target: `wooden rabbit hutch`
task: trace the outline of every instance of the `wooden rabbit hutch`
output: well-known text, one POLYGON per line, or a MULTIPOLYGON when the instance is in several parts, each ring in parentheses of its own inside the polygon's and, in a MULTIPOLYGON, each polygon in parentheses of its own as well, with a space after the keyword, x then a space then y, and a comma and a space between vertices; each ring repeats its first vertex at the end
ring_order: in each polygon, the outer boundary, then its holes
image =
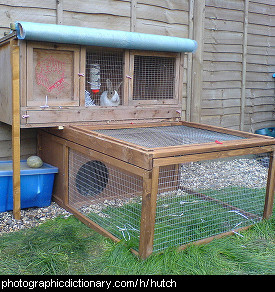
POLYGON ((92 228, 116 241, 123 239, 130 242, 132 249, 142 258, 146 258, 154 251, 159 251, 171 246, 185 246, 192 242, 206 242, 218 236, 235 233, 271 215, 273 206, 275 167, 274 156, 275 142, 273 138, 227 129, 180 121, 183 71, 183 53, 195 50, 196 44, 191 40, 182 40, 184 44, 177 38, 163 37, 148 35, 96 30, 96 38, 83 28, 62 27, 59 38, 53 37, 59 29, 54 25, 39 25, 37 30, 28 31, 32 24, 17 24, 17 33, 4 38, 0 46, 0 63, 6 65, 6 76, 0 79, 1 88, 6 94, 1 94, 2 104, 6 104, 6 110, 1 112, 2 121, 13 125, 14 151, 14 171, 18 157, 18 129, 30 127, 42 128, 38 131, 38 153, 44 161, 58 167, 59 171, 55 181, 53 196, 54 200, 92 228), (119 97, 115 106, 103 105, 101 99, 106 91, 119 97), (112 32, 111 41, 105 36, 112 32), (91 44, 86 40, 93 37, 91 44), (74 32, 75 38, 70 37, 74 32))

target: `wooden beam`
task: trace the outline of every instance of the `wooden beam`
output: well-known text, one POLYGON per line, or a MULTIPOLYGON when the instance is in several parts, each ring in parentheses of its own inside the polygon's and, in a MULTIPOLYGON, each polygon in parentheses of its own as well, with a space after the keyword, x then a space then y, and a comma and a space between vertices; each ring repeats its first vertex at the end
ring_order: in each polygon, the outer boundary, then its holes
POLYGON ((20 220, 21 214, 21 209, 20 186, 20 99, 19 76, 19 48, 18 41, 12 39, 11 44, 11 54, 12 76, 12 146, 13 168, 13 214, 15 219, 20 220))
POLYGON ((267 146, 257 146, 249 148, 247 146, 240 149, 232 149, 226 148, 218 150, 216 148, 216 152, 212 147, 212 150, 209 149, 209 152, 201 153, 195 153, 201 151, 198 149, 194 149, 194 153, 183 152, 181 153, 175 150, 174 152, 166 153, 171 157, 160 157, 162 154, 154 155, 157 159, 153 159, 153 167, 158 166, 165 166, 182 163, 194 162, 206 160, 219 159, 230 157, 240 156, 247 155, 265 153, 273 151, 274 147, 273 145, 267 146), (174 157, 171 155, 174 154, 174 157))
POLYGON ((197 41, 198 45, 197 51, 193 55, 193 71, 192 94, 191 105, 190 120, 193 122, 201 122, 201 99, 203 83, 203 61, 204 39, 204 32, 205 10, 205 0, 201 0, 196 2, 194 6, 194 39, 197 41))
POLYGON ((241 104, 240 123, 240 130, 244 130, 245 111, 246 99, 246 76, 247 50, 247 45, 248 25, 248 12, 249 0, 245 0, 244 16, 243 35, 243 45, 242 64, 242 79, 241 98, 241 104))
POLYGON ((272 214, 274 197, 275 185, 275 151, 272 153, 271 154, 269 164, 269 169, 267 183, 266 194, 264 212, 263 217, 264 219, 268 219, 271 215, 272 214))
POLYGON ((152 172, 152 178, 144 178, 143 187, 142 206, 141 215, 140 232, 139 255, 141 259, 146 259, 153 251, 154 232, 155 226, 155 221, 157 197, 158 189, 159 167, 155 167, 152 172))
POLYGON ((246 216, 250 219, 258 219, 258 220, 262 219, 261 217, 255 214, 251 213, 239 208, 222 201, 204 194, 203 193, 194 191, 183 186, 179 186, 179 190, 180 189, 186 193, 196 196, 205 201, 209 201, 214 203, 215 204, 222 206, 222 207, 230 210, 237 211, 246 216))
POLYGON ((183 245, 178 248, 178 250, 183 250, 192 245, 201 245, 206 244, 211 242, 212 240, 221 238, 223 237, 232 235, 238 233, 242 231, 244 231, 252 227, 254 225, 251 225, 247 226, 236 229, 226 232, 222 233, 206 238, 193 242, 191 242, 187 244, 183 245))

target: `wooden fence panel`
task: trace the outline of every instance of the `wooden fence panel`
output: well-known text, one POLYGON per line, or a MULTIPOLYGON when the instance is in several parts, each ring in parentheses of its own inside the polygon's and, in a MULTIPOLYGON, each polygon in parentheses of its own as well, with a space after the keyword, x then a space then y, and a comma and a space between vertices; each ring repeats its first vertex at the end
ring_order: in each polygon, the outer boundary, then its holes
MULTIPOLYGON (((269 0, 203 0, 198 3, 205 5, 202 14, 196 15, 198 4, 195 0, 99 0, 93 5, 87 0, 72 1, 66 0, 33 1, 29 0, 0 0, 0 37, 9 32, 9 24, 18 20, 111 29, 149 33, 189 38, 199 38, 199 50, 195 55, 184 54, 184 69, 182 81, 183 93, 182 119, 197 121, 208 124, 253 132, 258 128, 274 126, 275 116, 275 80, 272 76, 275 71, 275 3, 269 0)), ((9 143, 2 131, 4 124, 0 124, 0 144, 4 146, 0 148, 0 158, 9 157, 9 143)), ((33 143, 30 147, 26 146, 26 153, 32 153, 35 147, 35 138, 26 138, 26 143, 33 143)), ((23 141, 27 132, 22 132, 23 141)))

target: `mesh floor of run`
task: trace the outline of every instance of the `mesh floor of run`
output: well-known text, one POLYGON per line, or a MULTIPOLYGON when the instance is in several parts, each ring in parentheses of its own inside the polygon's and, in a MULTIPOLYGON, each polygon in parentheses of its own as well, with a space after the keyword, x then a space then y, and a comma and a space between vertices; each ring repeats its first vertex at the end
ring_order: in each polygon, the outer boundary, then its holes
POLYGON ((197 144, 214 142, 217 140, 221 142, 226 141, 243 139, 243 137, 207 130, 180 125, 175 126, 146 127, 131 128, 111 129, 103 129, 95 130, 95 132, 102 134, 131 143, 141 146, 149 148, 165 147, 172 146, 182 145, 197 144))

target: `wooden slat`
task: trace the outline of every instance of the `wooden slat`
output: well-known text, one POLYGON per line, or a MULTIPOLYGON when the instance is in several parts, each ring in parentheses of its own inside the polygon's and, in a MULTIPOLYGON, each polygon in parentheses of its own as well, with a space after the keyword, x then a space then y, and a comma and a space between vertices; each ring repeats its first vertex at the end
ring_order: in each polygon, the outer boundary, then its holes
POLYGON ((213 53, 213 52, 218 53, 237 53, 241 54, 242 52, 242 45, 240 44, 220 44, 210 43, 206 43, 204 46, 204 52, 208 52, 213 53))
POLYGON ((248 229, 252 227, 252 225, 248 225, 250 226, 247 226, 239 228, 226 232, 216 235, 206 238, 190 243, 183 245, 178 248, 179 250, 183 250, 190 246, 191 245, 199 245, 206 244, 212 241, 212 240, 221 238, 227 236, 233 235, 237 232, 240 232, 248 229))
POLYGON ((90 123, 82 125, 71 125, 70 127, 77 130, 91 131, 101 129, 118 129, 123 128, 150 127, 156 127, 169 126, 182 125, 182 122, 175 122, 164 121, 160 122, 156 122, 144 123, 137 124, 133 123, 129 123, 121 124, 122 123, 116 124, 108 124, 94 125, 90 123))
POLYGON ((178 24, 187 25, 188 23, 188 12, 182 10, 178 10, 174 9, 173 10, 157 6, 148 5, 140 3, 138 3, 137 10, 137 18, 139 19, 150 20, 159 22, 159 24, 165 24, 169 25, 178 24))
POLYGON ((218 30, 234 32, 239 32, 243 30, 243 26, 242 22, 238 22, 229 20, 223 20, 211 18, 207 18, 206 16, 205 21, 205 28, 211 30, 218 30))
POLYGON ((69 205, 63 204, 61 204, 61 206, 71 213, 73 213, 73 215, 83 223, 97 232, 106 237, 109 238, 115 242, 119 242, 120 240, 105 229, 90 219, 86 216, 81 213, 76 209, 69 205))
POLYGON ((40 0, 33 1, 31 0, 26 0, 18 2, 17 0, 1 0, 0 3, 0 5, 4 5, 11 8, 16 7, 22 7, 27 9, 31 7, 38 8, 51 9, 55 9, 56 1, 57 0, 46 0, 48 1, 40 0))
POLYGON ((175 0, 171 1, 155 0, 138 0, 139 3, 144 4, 150 5, 152 6, 164 8, 168 10, 179 10, 188 11, 189 6, 188 5, 189 0, 175 0))
MULTIPOLYGON (((229 150, 231 148, 227 147, 227 150, 218 150, 214 151, 213 147, 206 152, 197 154, 190 154, 193 152, 189 150, 189 153, 176 157, 171 157, 155 158, 153 161, 153 167, 158 166, 163 166, 176 164, 183 163, 199 161, 215 159, 245 155, 263 153, 272 152, 275 146, 269 145, 271 146, 266 146, 250 148, 233 149, 229 150)), ((200 150, 194 145, 194 153, 200 150)), ((153 157, 161 157, 161 154, 157 154, 153 157)), ((204 148, 205 151, 208 148, 204 148)), ((179 155, 181 153, 176 153, 179 155)))
POLYGON ((209 6, 220 8, 236 10, 238 10, 242 11, 244 7, 244 5, 243 1, 233 0, 206 0, 206 5, 209 6))
POLYGON ((215 131, 227 134, 234 135, 247 138, 254 138, 256 137, 264 139, 270 139, 270 137, 262 136, 237 130, 233 130, 221 127, 214 126, 198 123, 186 122, 182 122, 182 124, 188 126, 203 129, 213 131, 215 131))
POLYGON ((138 32, 150 34, 163 35, 175 37, 188 38, 188 27, 187 25, 177 24, 168 24, 160 22, 154 20, 142 19, 137 19, 136 24, 136 31, 138 32))
MULTIPOLYGON (((17 0, 17 5, 15 6, 0 6, 1 15, 0 20, 0 27, 8 27, 11 22, 19 21, 17 20, 24 21, 35 22, 46 23, 50 23, 55 24, 56 22, 56 11, 55 7, 56 3, 54 3, 54 9, 46 8, 46 9, 38 7, 34 7, 36 2, 37 1, 33 1, 33 6, 22 7, 21 2, 20 4, 17 0)), ((44 1, 43 7, 47 6, 47 1, 44 1)), ((7 29, 8 33, 9 29, 7 29)))
POLYGON ((235 21, 239 21, 242 19, 243 15, 243 11, 239 10, 230 9, 226 9, 222 7, 208 6, 206 6, 206 17, 212 18, 215 19, 228 20, 235 21))
POLYGON ((179 186, 180 189, 186 193, 191 194, 205 201, 209 201, 221 206, 227 209, 236 211, 241 212, 241 213, 249 218, 258 219, 263 219, 261 217, 255 214, 251 213, 239 208, 229 204, 220 200, 204 194, 203 192, 198 192, 194 191, 191 189, 186 188, 183 186, 179 186))
POLYGON ((179 117, 178 110, 180 110, 180 105, 165 105, 161 106, 157 105, 146 105, 138 107, 132 106, 120 106, 116 108, 84 107, 78 107, 75 109, 62 107, 62 109, 51 107, 50 109, 42 110, 34 110, 29 107, 27 108, 22 108, 22 114, 28 114, 27 125, 38 126, 46 125, 47 126, 62 125, 74 123, 80 123, 97 121, 103 123, 107 121, 133 121, 147 119, 174 119, 175 117, 179 117))
MULTIPOLYGON (((96 13, 97 14, 89 13, 84 13, 76 12, 65 10, 63 10, 63 25, 72 25, 82 27, 87 27, 103 29, 110 29, 126 31, 130 31, 130 17, 118 16, 119 15, 106 14, 96 13)), ((66 4, 70 2, 73 4, 75 3, 70 1, 65 1, 66 4)), ((92 7, 96 7, 98 5, 92 5, 88 4, 92 7)), ((118 14, 118 9, 114 13, 118 14)))
MULTIPOLYGON (((83 14, 84 16, 86 13, 86 18, 91 18, 91 14, 104 15, 112 15, 120 17, 121 16, 126 17, 130 17, 130 1, 117 1, 109 0, 99 1, 93 5, 91 5, 90 1, 82 0, 78 0, 77 6, 74 1, 64 1, 63 6, 63 10, 67 12, 71 12, 75 13, 75 15, 83 14)), ((84 22, 83 25, 85 25, 84 22)))
POLYGON ((136 148, 129 146, 127 147, 123 144, 101 137, 96 137, 91 134, 85 133, 82 131, 78 131, 71 128, 65 127, 63 131, 57 130, 50 130, 51 133, 62 138, 74 142, 75 140, 79 144, 94 150, 100 153, 110 155, 111 150, 111 156, 119 159, 123 161, 134 165, 142 168, 150 170, 152 165, 151 154, 136 148))

